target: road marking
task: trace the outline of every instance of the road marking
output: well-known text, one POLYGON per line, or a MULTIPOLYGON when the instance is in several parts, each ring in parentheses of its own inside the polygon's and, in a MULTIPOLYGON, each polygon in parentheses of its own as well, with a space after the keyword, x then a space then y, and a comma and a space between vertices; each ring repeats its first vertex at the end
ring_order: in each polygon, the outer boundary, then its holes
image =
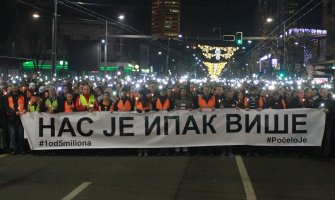
POLYGON ((236 161, 241 177, 245 191, 247 198, 247 200, 257 200, 254 190, 251 183, 250 179, 243 161, 241 156, 240 155, 236 155, 238 156, 235 156, 236 161))
POLYGON ((8 156, 8 154, 2 154, 4 155, 0 155, 0 159, 1 158, 8 156))
POLYGON ((70 193, 61 200, 71 200, 86 188, 93 182, 84 182, 80 185, 70 193))

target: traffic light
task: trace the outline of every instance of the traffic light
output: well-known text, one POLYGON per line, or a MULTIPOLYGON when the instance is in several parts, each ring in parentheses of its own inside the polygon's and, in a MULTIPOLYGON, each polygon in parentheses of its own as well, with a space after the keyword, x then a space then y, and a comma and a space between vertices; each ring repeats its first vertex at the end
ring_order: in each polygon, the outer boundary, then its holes
POLYGON ((242 45, 243 41, 243 33, 241 32, 237 32, 236 35, 236 39, 235 40, 237 45, 242 45))
POLYGON ((281 78, 285 78, 286 76, 286 72, 287 71, 282 70, 278 71, 277 77, 281 78))

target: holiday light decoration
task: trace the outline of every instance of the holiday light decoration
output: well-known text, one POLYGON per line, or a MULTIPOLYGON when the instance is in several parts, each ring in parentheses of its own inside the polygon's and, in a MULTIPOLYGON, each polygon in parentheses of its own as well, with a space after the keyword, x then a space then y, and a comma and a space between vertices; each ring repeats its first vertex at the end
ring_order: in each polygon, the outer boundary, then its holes
MULTIPOLYGON (((222 60, 220 59, 224 59, 226 60, 232 57, 239 48, 237 47, 221 47, 205 45, 201 45, 199 44, 198 46, 202 51, 203 56, 208 59, 210 59, 214 58, 218 61, 222 60)), ((217 63, 211 62, 203 62, 203 63, 207 68, 209 74, 211 79, 217 79, 220 75, 225 67, 227 63, 228 62, 222 62, 222 61, 217 63)))
POLYGON ((222 72, 225 67, 225 66, 227 63, 228 62, 215 63, 207 62, 203 62, 203 64, 207 67, 208 71, 209 75, 210 73, 210 78, 215 79, 219 78, 218 77, 222 72))
POLYGON ((231 58, 234 54, 239 48, 237 47, 220 47, 205 45, 200 45, 199 43, 198 47, 202 50, 203 56, 204 56, 208 59, 212 59, 214 56, 216 60, 220 60, 222 58, 227 59, 231 58))

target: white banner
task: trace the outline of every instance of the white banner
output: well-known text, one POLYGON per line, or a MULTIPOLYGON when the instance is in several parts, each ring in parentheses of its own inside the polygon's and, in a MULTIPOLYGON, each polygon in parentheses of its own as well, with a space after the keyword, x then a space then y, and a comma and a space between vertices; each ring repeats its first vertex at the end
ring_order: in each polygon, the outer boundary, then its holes
POLYGON ((29 142, 31 149, 35 150, 56 149, 104 148, 149 148, 172 147, 209 146, 234 145, 292 146, 320 146, 324 132, 325 114, 321 109, 293 109, 281 110, 265 109, 261 111, 250 111, 231 109, 218 109, 212 112, 208 110, 202 111, 180 111, 168 112, 164 111, 143 113, 131 112, 124 113, 94 112, 90 113, 86 112, 66 113, 51 114, 34 112, 25 114, 21 117, 25 132, 25 136, 29 142))

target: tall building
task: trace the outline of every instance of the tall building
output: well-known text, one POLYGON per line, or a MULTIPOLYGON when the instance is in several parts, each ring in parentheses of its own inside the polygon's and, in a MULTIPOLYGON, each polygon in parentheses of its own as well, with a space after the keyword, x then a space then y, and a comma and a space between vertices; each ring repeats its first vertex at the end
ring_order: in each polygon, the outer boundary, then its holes
POLYGON ((270 60, 277 59, 275 63, 280 65, 276 69, 288 70, 293 72, 296 69, 301 68, 307 64, 316 62, 325 57, 324 49, 325 45, 325 32, 323 31, 322 20, 322 6, 317 2, 301 0, 258 0, 258 4, 255 19, 256 31, 255 35, 265 37, 278 37, 282 39, 270 40, 265 42, 263 46, 255 51, 252 56, 252 60, 253 66, 258 66, 259 71, 264 71, 266 65, 272 70, 273 64, 270 60), (268 55, 271 55, 271 59, 266 59, 268 55), (286 37, 282 37, 284 30, 286 37), (272 18, 271 22, 266 19, 272 18), (304 48, 297 48, 299 47, 303 47, 304 44, 304 48))
POLYGON ((258 6, 257 6, 255 23, 256 27, 255 30, 257 30, 256 35, 259 36, 265 36, 269 34, 274 28, 278 26, 284 21, 285 17, 285 1, 265 0, 258 0, 258 6), (267 18, 271 18, 274 20, 270 23, 267 23, 267 18))
POLYGON ((257 35, 262 36, 269 34, 272 30, 278 27, 277 32, 283 32, 284 28, 283 26, 283 22, 286 21, 285 25, 287 29, 292 28, 305 28, 322 29, 322 7, 321 5, 314 7, 317 2, 313 2, 302 0, 280 0, 282 1, 274 0, 258 0, 258 5, 256 13, 256 30, 258 30, 257 35), (266 20, 268 18, 272 18, 274 20, 270 23, 267 23, 266 20))
POLYGON ((333 62, 328 62, 335 66, 335 0, 324 0, 323 3, 323 15, 324 23, 323 23, 328 32, 326 40, 327 42, 326 59, 333 62))
POLYGON ((151 29, 152 35, 156 36, 165 37, 177 37, 180 33, 180 12, 181 8, 180 1, 182 0, 152 0, 152 18, 151 29))

